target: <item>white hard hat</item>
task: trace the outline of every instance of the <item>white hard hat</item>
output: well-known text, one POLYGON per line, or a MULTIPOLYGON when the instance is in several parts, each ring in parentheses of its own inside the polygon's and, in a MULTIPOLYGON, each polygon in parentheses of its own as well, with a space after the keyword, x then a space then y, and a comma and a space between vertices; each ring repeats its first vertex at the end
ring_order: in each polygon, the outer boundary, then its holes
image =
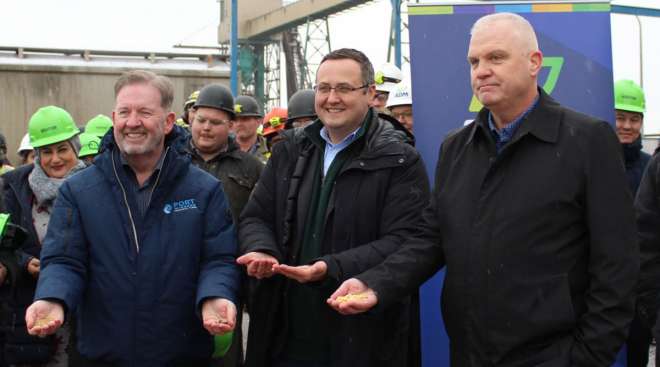
POLYGON ((34 150, 34 149, 30 144, 30 142, 29 133, 26 133, 23 137, 21 141, 20 145, 17 151, 17 153, 24 151, 34 150))
POLYGON ((389 94, 386 106, 388 108, 396 106, 405 105, 412 105, 412 96, 411 89, 408 84, 404 82, 399 82, 389 94))
POLYGON ((385 63, 377 69, 375 74, 376 90, 383 92, 390 92, 395 86, 398 83, 403 79, 403 75, 401 70, 393 64, 389 63, 385 63))

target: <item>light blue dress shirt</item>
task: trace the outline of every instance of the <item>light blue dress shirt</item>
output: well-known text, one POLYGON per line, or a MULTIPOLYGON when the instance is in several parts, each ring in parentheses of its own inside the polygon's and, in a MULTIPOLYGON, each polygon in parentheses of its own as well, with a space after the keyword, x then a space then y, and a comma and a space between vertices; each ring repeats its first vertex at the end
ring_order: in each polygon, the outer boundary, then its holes
POLYGON ((320 131, 320 136, 326 143, 324 155, 324 177, 326 176, 330 166, 337 155, 340 152, 351 144, 355 139, 360 128, 360 127, 347 136, 340 142, 336 144, 333 144, 324 126, 320 131))

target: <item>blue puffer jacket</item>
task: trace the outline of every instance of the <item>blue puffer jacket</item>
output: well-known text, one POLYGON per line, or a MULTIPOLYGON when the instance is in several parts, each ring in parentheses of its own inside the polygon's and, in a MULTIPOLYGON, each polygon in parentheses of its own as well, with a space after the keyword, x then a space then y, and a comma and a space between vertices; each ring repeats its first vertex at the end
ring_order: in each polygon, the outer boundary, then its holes
POLYGON ((157 366, 188 365, 190 361, 208 358, 212 352, 212 338, 203 327, 199 314, 202 302, 208 297, 221 297, 236 301, 240 271, 235 264, 236 238, 230 212, 220 183, 213 177, 190 164, 189 157, 182 153, 183 130, 177 127, 166 137, 166 157, 144 218, 139 213, 135 198, 127 191, 129 177, 120 162, 119 153, 110 133, 103 140, 102 152, 93 165, 69 178, 60 188, 41 254, 42 269, 34 299, 54 299, 63 302, 69 311, 77 307, 79 352, 87 359, 122 366, 157 366))

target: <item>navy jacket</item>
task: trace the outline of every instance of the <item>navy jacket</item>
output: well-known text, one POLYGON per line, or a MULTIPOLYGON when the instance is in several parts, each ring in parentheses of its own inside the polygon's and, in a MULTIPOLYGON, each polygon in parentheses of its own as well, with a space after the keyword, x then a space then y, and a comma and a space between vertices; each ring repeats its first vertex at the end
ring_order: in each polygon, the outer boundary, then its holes
POLYGON ((166 138, 166 157, 149 205, 143 218, 139 213, 135 199, 126 189, 129 178, 120 162, 118 149, 109 133, 104 140, 101 154, 90 167, 70 177, 60 188, 41 253, 42 269, 34 299, 54 299, 62 302, 69 311, 77 307, 79 340, 78 349, 86 359, 123 366, 155 366, 186 365, 187 361, 209 358, 212 352, 212 338, 203 327, 199 314, 202 302, 208 297, 222 297, 236 302, 239 272, 235 262, 236 240, 230 212, 220 182, 208 174, 190 164, 189 157, 183 153, 183 132, 176 127, 166 138))

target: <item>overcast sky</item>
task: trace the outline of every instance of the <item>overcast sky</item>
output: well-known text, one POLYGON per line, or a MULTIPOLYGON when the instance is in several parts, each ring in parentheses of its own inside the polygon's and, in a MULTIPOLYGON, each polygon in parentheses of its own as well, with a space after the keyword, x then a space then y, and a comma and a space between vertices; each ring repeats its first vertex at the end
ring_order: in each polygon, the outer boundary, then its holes
MULTIPOLYGON (((212 45, 216 42, 219 7, 217 0, 116 0, 110 1, 88 0, 2 0, 0 7, 0 46, 21 46, 112 50, 165 51, 178 44, 195 45, 212 45)), ((387 38, 391 11, 390 0, 377 0, 367 5, 332 17, 330 23, 332 48, 351 47, 363 50, 377 67, 387 59, 387 38)), ((656 40, 660 32, 660 18, 641 18, 644 49, 644 87, 649 105, 646 119, 646 133, 660 133, 660 43, 656 40)), ((612 19, 614 75, 615 79, 627 78, 640 82, 639 53, 639 25, 633 16, 615 15, 612 19)), ((622 0, 614 3, 660 8, 660 0, 622 0)))

